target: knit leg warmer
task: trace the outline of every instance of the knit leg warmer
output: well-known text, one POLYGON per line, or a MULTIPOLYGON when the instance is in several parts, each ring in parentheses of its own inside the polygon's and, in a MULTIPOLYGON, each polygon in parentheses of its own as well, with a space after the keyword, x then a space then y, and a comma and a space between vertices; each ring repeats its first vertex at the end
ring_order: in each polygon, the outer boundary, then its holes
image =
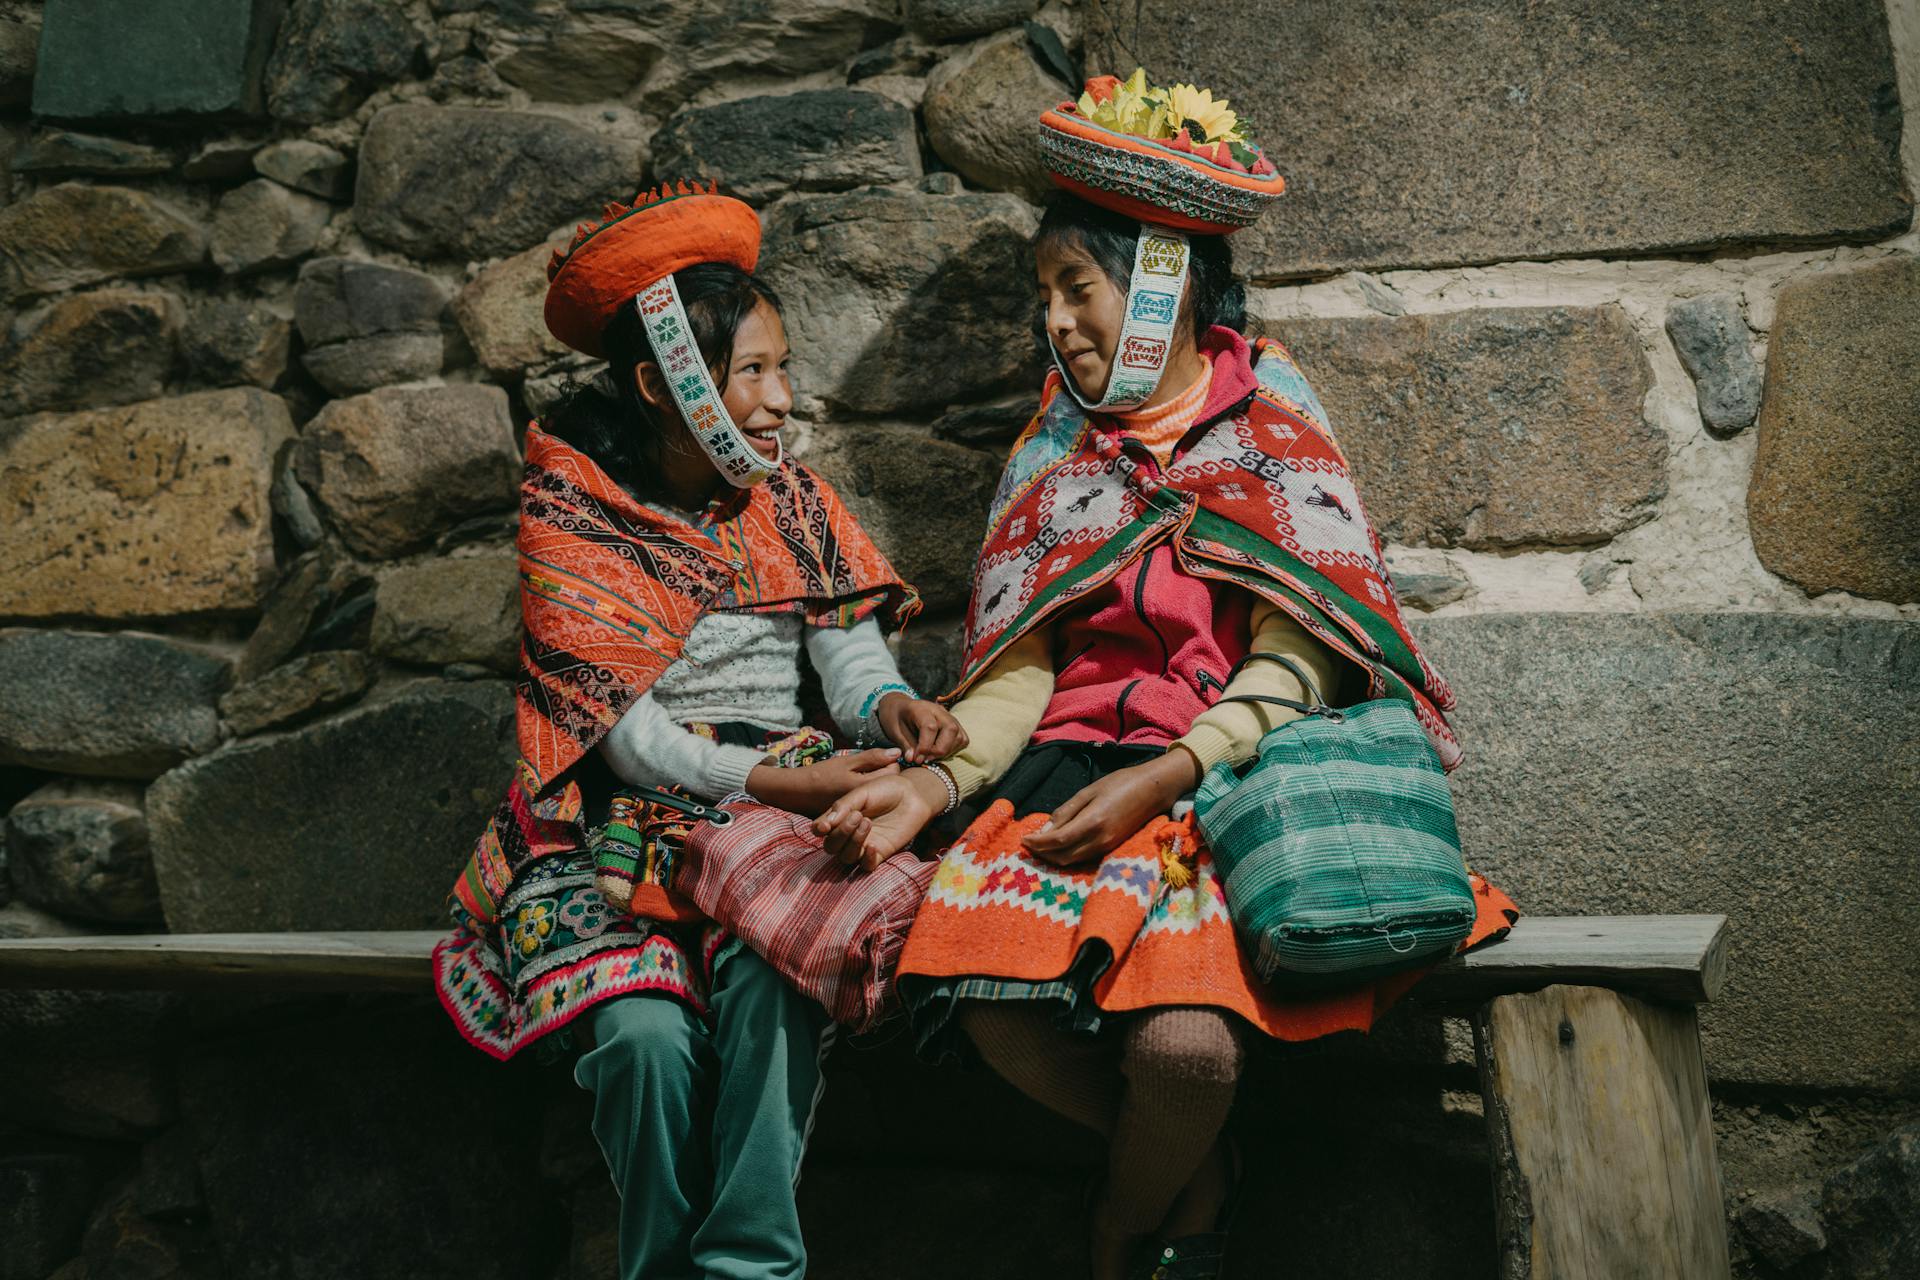
POLYGON ((991 1069, 1032 1099, 1060 1115, 1104 1136, 1110 1136, 1120 1107, 1123 1083, 1113 1051, 1084 1037, 1071 1036, 1052 1025, 1050 1010, 1020 1002, 966 1001, 959 1012, 961 1026, 991 1069))
POLYGON ((1119 1235, 1138 1236, 1158 1230, 1173 1203, 1215 1143, 1227 1119, 1245 1057, 1241 1028, 1229 1014, 1203 1007, 1173 1007, 1146 1011, 1136 1016, 1123 1030, 1120 1069, 1126 1081, 1124 1096, 1111 1136, 1107 1190, 1098 1212, 1098 1226, 1119 1235))
POLYGON ((1229 1014, 1203 1007, 1173 1007, 1149 1010, 1131 1017, 1122 1031, 1117 1059, 1111 1047, 1057 1030, 1046 1009, 1009 1002, 966 1003, 959 1014, 962 1026, 989 1066, 1024 1093, 1057 1113, 1110 1138, 1108 1180, 1098 1216, 1101 1231, 1136 1237, 1156 1230, 1217 1139, 1227 1119, 1245 1057, 1241 1027, 1229 1014))

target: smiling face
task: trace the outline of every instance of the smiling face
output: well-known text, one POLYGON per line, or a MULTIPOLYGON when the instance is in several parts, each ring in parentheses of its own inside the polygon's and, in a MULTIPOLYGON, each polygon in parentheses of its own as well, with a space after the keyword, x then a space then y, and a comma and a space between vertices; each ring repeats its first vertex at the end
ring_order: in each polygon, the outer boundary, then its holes
POLYGON ((722 396, 723 404, 752 447, 763 458, 771 462, 780 456, 779 434, 793 405, 789 372, 790 354, 780 314, 762 297, 736 330, 732 355, 722 396))
MULTIPOLYGON (((727 412, 755 452, 770 463, 781 456, 779 437, 793 404, 789 374, 790 354, 781 318, 774 306, 761 296, 734 331, 731 355, 725 368, 710 368, 727 412)), ((696 507, 726 483, 720 472, 685 423, 655 362, 642 360, 633 371, 640 395, 659 415, 666 438, 660 461, 661 478, 667 491, 681 507, 696 507)))
POLYGON ((1084 400, 1099 401, 1106 391, 1115 352, 1124 321, 1125 286, 1113 280, 1084 249, 1060 236, 1045 238, 1036 248, 1036 269, 1039 301, 1045 312, 1045 332, 1084 400))

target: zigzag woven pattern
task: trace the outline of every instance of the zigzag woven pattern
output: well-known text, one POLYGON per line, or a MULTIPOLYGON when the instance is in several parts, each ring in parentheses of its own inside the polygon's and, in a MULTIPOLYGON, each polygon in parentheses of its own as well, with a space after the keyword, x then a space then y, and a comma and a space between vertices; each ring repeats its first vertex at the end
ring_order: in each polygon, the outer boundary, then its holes
POLYGON ((1126 196, 1206 222, 1232 227, 1251 226, 1282 194, 1246 190, 1215 181, 1189 163, 1109 146, 1044 127, 1039 131, 1043 160, 1048 170, 1088 186, 1126 196))

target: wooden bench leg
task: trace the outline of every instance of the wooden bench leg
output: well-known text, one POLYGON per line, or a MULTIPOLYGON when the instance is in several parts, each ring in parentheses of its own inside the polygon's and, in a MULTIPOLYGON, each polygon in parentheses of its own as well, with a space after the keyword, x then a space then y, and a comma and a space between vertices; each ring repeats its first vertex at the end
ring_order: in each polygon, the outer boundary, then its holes
POLYGON ((1481 1008, 1473 1022, 1492 1155, 1502 1280, 1615 1280, 1624 1277, 1712 1280, 1729 1276, 1725 1216, 1697 1018, 1691 1008, 1656 1007, 1602 988, 1554 986, 1538 992, 1498 997, 1481 1008))

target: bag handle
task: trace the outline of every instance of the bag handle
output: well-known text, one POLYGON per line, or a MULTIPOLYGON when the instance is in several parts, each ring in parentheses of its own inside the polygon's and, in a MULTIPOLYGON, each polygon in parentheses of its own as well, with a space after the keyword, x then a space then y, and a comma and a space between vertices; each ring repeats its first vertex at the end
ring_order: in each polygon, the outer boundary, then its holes
POLYGON ((723 827, 731 823, 733 815, 726 810, 710 807, 688 798, 665 790, 635 785, 623 785, 618 792, 650 804, 657 804, 676 811, 695 821, 707 821, 717 827, 723 827))
POLYGON ((1225 702, 1263 703, 1282 706, 1299 712, 1305 716, 1318 716, 1332 723, 1344 722, 1345 716, 1341 711, 1326 704, 1318 688, 1310 675, 1291 659, 1279 654, 1260 652, 1250 652, 1233 667, 1228 676, 1228 683, 1251 661, 1266 660, 1280 664, 1300 681, 1310 701, 1306 703, 1270 695, 1256 694, 1227 695, 1219 699, 1215 705, 1225 702))

